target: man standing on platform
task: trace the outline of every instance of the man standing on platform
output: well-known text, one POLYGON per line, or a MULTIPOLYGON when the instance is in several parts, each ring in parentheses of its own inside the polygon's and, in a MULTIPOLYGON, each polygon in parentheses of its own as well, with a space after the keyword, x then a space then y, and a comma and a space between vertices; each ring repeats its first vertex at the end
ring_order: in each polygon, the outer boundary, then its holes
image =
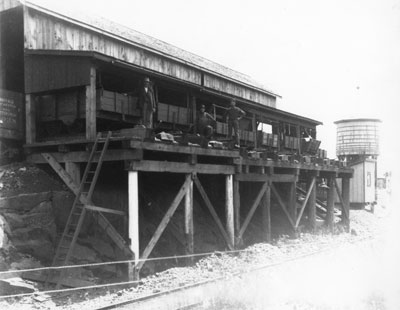
POLYGON ((235 137, 235 147, 239 148, 240 146, 239 126, 239 122, 242 117, 246 115, 246 113, 241 109, 237 107, 236 108, 236 103, 234 99, 231 99, 230 106, 226 111, 223 118, 227 119, 228 123, 228 135, 229 139, 232 139, 232 130, 234 131, 235 137))
POLYGON ((147 128, 152 128, 153 126, 153 114, 156 110, 156 106, 154 93, 152 85, 150 81, 149 77, 145 77, 144 80, 142 89, 140 91, 139 97, 138 104, 142 111, 142 124, 147 128))

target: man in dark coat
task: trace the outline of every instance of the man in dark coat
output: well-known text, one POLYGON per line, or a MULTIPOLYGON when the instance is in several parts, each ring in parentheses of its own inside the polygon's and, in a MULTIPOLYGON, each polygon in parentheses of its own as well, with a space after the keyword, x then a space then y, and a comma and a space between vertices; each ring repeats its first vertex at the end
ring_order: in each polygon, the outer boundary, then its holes
POLYGON ((140 91, 138 103, 142 111, 142 124, 147 128, 152 128, 153 126, 153 114, 156 110, 156 105, 154 93, 150 80, 147 76, 146 78, 145 76, 143 86, 140 91))
POLYGON ((202 105, 198 114, 197 117, 195 129, 195 133, 197 133, 209 139, 212 137, 214 130, 212 125, 215 123, 215 118, 205 111, 205 107, 206 106, 202 105))
POLYGON ((229 139, 232 139, 232 129, 235 135, 235 147, 239 147, 240 145, 239 126, 239 122, 242 117, 246 115, 246 113, 241 109, 237 107, 236 108, 236 103, 234 99, 231 99, 230 106, 226 111, 223 118, 227 119, 228 123, 228 135, 229 139))

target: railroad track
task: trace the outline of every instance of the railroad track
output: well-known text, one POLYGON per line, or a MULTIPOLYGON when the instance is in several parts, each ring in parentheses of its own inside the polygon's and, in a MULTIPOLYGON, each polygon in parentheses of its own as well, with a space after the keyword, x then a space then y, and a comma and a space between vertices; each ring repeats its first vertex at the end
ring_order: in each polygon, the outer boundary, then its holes
POLYGON ((359 239, 349 244, 332 247, 301 255, 280 261, 264 265, 257 266, 248 270, 237 272, 207 280, 179 287, 168 289, 164 291, 133 298, 128 300, 120 301, 93 309, 95 310, 118 309, 144 309, 148 310, 157 309, 178 310, 203 309, 203 306, 208 304, 210 300, 216 297, 216 292, 223 291, 229 281, 236 280, 255 272, 282 265, 316 255, 329 252, 341 248, 348 246, 352 246, 363 243, 373 243, 378 238, 376 235, 374 239, 365 238, 359 239))

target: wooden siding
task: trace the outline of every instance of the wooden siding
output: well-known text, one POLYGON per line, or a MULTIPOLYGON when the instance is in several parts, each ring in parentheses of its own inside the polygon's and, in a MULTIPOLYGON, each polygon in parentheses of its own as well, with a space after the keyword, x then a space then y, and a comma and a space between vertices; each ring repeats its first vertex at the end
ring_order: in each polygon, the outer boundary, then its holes
POLYGON ((74 57, 46 56, 29 55, 25 57, 25 83, 26 93, 32 93, 81 86, 90 84, 90 61, 86 58, 74 57))
MULTIPOLYGON (((128 32, 123 32, 124 36, 119 37, 92 27, 87 28, 80 25, 69 22, 30 8, 25 11, 25 48, 33 50, 91 51, 103 54, 133 65, 196 85, 202 86, 234 96, 272 107, 276 107, 274 95, 269 95, 257 84, 252 83, 252 79, 246 79, 240 74, 233 75, 235 71, 224 68, 237 82, 228 77, 219 76, 221 70, 217 70, 215 75, 205 73, 204 85, 202 85, 202 71, 209 72, 208 67, 217 68, 216 64, 211 62, 214 66, 200 61, 201 57, 190 54, 194 57, 179 59, 184 51, 160 41, 153 39, 151 47, 146 46, 147 42, 140 39, 137 34, 132 38, 137 40, 130 42, 128 32), (175 55, 176 50, 183 52, 175 55)), ((118 35, 118 28, 113 28, 118 35)), ((146 38, 147 36, 139 34, 146 38)))
POLYGON ((375 162, 370 161, 366 160, 364 164, 364 177, 365 183, 364 181, 365 191, 365 201, 371 203, 375 201, 375 189, 376 191, 375 184, 376 184, 375 179, 375 162))
POLYGON ((19 5, 20 5, 19 1, 13 0, 0 0, 0 11, 4 11, 18 6, 19 5))
POLYGON ((191 83, 200 85, 201 81, 201 72, 187 66, 129 44, 125 42, 119 41, 103 34, 88 30, 73 24, 52 17, 33 10, 27 10, 25 18, 25 48, 33 50, 94 51, 134 65, 191 83))
POLYGON ((247 88, 229 81, 227 80, 223 80, 215 76, 208 74, 204 74, 204 87, 210 88, 210 89, 231 94, 238 97, 255 102, 271 107, 276 108, 276 98, 272 96, 257 91, 253 89, 247 88))
POLYGON ((363 203, 365 202, 364 185, 364 163, 360 163, 350 167, 354 169, 354 172, 353 177, 350 181, 350 202, 353 203, 363 203))
POLYGON ((354 169, 353 177, 350 181, 350 203, 371 203, 375 201, 375 192, 376 188, 375 175, 375 161, 366 159, 368 160, 349 166, 354 169))
POLYGON ((24 85, 23 52, 24 54, 23 45, 23 16, 21 8, 15 8, 6 11, 0 12, 0 88, 22 93, 24 89, 24 85))

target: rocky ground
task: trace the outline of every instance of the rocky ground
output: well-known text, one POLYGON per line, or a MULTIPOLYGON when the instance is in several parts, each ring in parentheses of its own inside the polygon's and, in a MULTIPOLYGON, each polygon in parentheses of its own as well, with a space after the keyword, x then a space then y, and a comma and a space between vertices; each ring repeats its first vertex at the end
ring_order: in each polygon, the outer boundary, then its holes
MULTIPOLYGON (((222 276, 228 278, 239 272, 244 272, 261 265, 279 262, 301 256, 305 256, 320 251, 329 251, 364 240, 372 239, 384 232, 389 212, 385 209, 378 207, 375 214, 363 210, 351 212, 351 221, 352 233, 337 232, 331 235, 322 230, 315 234, 303 234, 297 239, 290 239, 285 237, 275 240, 273 244, 255 244, 238 253, 215 253, 199 260, 190 267, 180 268, 173 268, 142 279, 140 285, 133 287, 105 289, 88 289, 74 292, 40 295, 10 299, 0 301, 0 308, 5 309, 51 309, 55 308, 62 309, 88 309, 139 296, 160 292, 168 289, 222 276)), ((231 303, 224 309, 236 308, 231 303)), ((241 306, 236 309, 246 309, 241 306)), ((370 308, 374 309, 386 309, 384 308, 370 308)), ((217 307, 208 309, 219 309, 217 307)))

